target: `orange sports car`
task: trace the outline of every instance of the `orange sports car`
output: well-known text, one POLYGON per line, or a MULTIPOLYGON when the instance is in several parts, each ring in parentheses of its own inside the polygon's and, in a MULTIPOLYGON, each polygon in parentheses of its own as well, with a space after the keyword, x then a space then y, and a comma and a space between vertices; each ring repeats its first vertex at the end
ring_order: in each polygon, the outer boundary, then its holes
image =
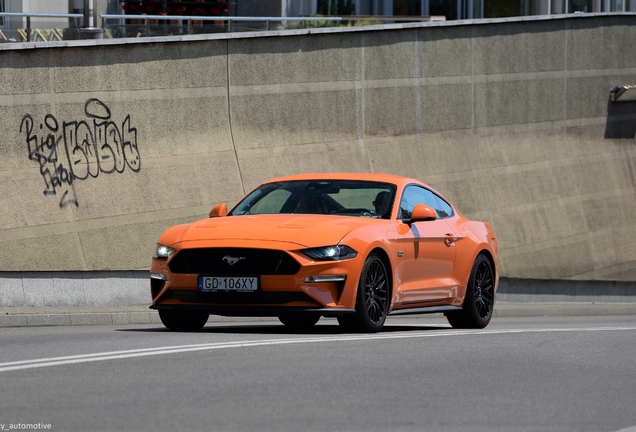
POLYGON ((452 326, 459 328, 484 328, 491 320, 498 281, 497 267, 498 249, 496 237, 489 223, 468 220, 438 192, 418 180, 393 175, 340 173, 296 175, 272 179, 253 189, 229 211, 224 203, 212 208, 208 219, 169 228, 159 238, 151 268, 152 309, 157 309, 164 325, 171 330, 194 331, 201 329, 211 314, 226 316, 276 316, 285 325, 298 328, 312 327, 322 317, 336 317, 341 327, 349 331, 378 332, 389 315, 443 312, 452 326))

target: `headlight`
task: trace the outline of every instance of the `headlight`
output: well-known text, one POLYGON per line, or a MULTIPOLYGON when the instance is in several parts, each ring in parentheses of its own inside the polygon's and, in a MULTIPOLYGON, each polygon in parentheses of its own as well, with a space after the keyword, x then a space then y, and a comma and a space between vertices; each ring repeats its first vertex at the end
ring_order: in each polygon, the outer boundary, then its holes
POLYGON ((357 252, 351 248, 347 246, 329 246, 325 247, 305 249, 300 251, 308 257, 314 260, 342 260, 355 258, 357 256, 357 252))
POLYGON ((155 253, 154 258, 169 258, 175 251, 175 249, 161 244, 157 244, 155 253))

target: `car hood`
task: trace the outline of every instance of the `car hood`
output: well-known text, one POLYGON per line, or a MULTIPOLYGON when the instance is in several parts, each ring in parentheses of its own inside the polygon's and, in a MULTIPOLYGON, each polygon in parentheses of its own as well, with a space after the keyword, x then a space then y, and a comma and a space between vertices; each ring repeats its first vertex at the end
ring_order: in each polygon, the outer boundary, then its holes
POLYGON ((267 241, 292 243, 307 247, 323 246, 336 244, 348 233, 355 228, 383 222, 382 220, 368 218, 345 216, 317 215, 248 215, 221 217, 200 220, 191 224, 175 226, 166 231, 159 242, 169 245, 181 242, 190 242, 236 240, 267 241))

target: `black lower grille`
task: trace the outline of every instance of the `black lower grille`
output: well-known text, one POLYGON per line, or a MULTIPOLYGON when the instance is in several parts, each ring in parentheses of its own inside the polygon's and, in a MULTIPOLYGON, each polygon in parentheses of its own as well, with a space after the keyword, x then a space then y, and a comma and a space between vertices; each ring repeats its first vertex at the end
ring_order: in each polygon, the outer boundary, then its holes
POLYGON ((263 249, 237 248, 199 248, 195 249, 185 249, 177 253, 169 263, 170 270, 174 273, 205 274, 210 274, 227 276, 244 275, 294 275, 300 268, 300 264, 284 251, 263 249))
POLYGON ((242 293, 206 293, 190 290, 169 290, 162 298, 162 300, 171 299, 175 299, 191 303, 239 304, 259 304, 280 305, 296 301, 307 301, 316 302, 306 294, 301 292, 270 292, 242 293))

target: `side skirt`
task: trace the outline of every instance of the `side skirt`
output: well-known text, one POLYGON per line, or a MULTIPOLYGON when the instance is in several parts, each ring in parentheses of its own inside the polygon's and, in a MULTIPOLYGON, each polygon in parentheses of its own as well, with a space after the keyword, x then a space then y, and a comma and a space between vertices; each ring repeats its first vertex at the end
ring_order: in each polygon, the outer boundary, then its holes
POLYGON ((408 309, 404 309, 394 310, 388 314, 389 316, 402 315, 426 314, 437 313, 459 311, 463 309, 461 307, 453 306, 433 306, 429 307, 416 308, 408 309))

